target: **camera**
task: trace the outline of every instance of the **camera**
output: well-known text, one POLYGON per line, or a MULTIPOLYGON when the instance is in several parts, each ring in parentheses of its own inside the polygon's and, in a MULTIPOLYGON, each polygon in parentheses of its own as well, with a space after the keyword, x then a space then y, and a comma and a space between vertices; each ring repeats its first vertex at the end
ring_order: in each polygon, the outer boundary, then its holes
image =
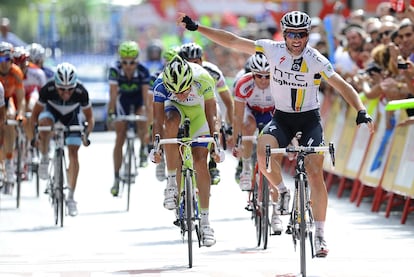
POLYGON ((398 62, 397 67, 399 69, 408 69, 408 63, 400 62, 398 62))
POLYGON ((372 75, 375 71, 376 73, 380 73, 382 72, 382 68, 376 63, 373 62, 373 63, 368 64, 367 69, 366 67, 365 71, 368 75, 372 75))

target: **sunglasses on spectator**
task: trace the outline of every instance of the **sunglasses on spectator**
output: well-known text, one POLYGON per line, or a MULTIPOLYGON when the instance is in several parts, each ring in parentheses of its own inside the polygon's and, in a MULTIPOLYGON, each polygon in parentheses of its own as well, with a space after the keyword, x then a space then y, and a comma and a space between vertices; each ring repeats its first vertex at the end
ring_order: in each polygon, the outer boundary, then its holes
POLYGON ((270 79, 270 74, 263 74, 255 73, 254 76, 255 78, 264 79, 270 79))
POLYGON ((76 88, 72 87, 58 87, 56 88, 64 92, 70 92, 74 90, 76 88))
POLYGON ((294 39, 296 38, 300 39, 308 37, 309 33, 305 31, 301 32, 286 32, 284 33, 286 37, 290 39, 294 39))
POLYGON ((11 61, 11 58, 7 56, 0 56, 0 64, 2 62, 6 62, 11 61))
POLYGON ((129 60, 131 61, 126 60, 122 60, 121 63, 124 65, 132 65, 136 64, 136 61, 134 60, 129 60))
POLYGON ((389 36, 393 31, 394 30, 388 30, 384 31, 379 34, 382 38, 384 36, 389 36))

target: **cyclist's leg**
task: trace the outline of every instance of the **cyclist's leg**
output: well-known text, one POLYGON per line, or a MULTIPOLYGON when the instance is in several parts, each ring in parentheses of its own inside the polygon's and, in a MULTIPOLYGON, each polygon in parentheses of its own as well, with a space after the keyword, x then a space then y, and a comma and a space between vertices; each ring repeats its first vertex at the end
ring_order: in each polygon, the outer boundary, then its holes
MULTIPOLYGON (((68 191, 66 205, 67 203, 68 212, 70 216, 76 216, 78 213, 76 203, 74 199, 74 195, 76 187, 79 170, 79 164, 78 153, 81 143, 82 145, 81 132, 69 132, 66 136, 65 143, 68 147, 68 151, 69 161, 67 179, 68 191)), ((60 119, 63 124, 67 126, 74 125, 78 125, 79 121, 76 112, 71 115, 69 114, 64 116, 60 119)))
MULTIPOLYGON (((111 194, 114 196, 118 196, 119 191, 119 187, 120 177, 119 172, 122 164, 123 152, 123 146, 126 138, 127 122, 119 121, 114 121, 115 139, 115 144, 113 150, 113 162, 114 176, 114 180, 113 184, 111 188, 111 194)), ((124 98, 118 97, 116 104, 116 111, 117 115, 125 115, 125 111, 128 111, 129 107, 129 103, 124 98)))
MULTIPOLYGON (((137 135, 140 141, 140 148, 139 157, 140 155, 139 166, 143 167, 147 166, 148 162, 147 163, 148 153, 147 147, 149 140, 148 125, 147 121, 137 121, 136 125, 137 135)), ((140 102, 137 106, 136 113, 138 115, 144 115, 145 113, 145 106, 141 103, 140 102)))
MULTIPOLYGON (((239 185, 242 190, 251 190, 252 168, 252 160, 251 160, 253 152, 253 142, 249 140, 245 140, 242 144, 243 149, 242 164, 242 171, 240 175, 240 181, 239 185)), ((254 116, 251 112, 249 108, 246 107, 244 115, 242 134, 244 136, 251 136, 255 134, 256 128, 256 120, 254 116)))
MULTIPOLYGON (((324 156, 319 154, 309 154, 305 159, 305 166, 309 183, 311 187, 311 191, 312 209, 315 221, 315 247, 317 257, 325 257, 328 253, 327 245, 324 236, 324 227, 326 216, 328 201, 328 195, 323 175, 323 164, 324 156)), ((310 145, 305 142, 312 141, 311 146, 318 146, 323 144, 323 133, 321 123, 317 114, 312 121, 308 119, 308 124, 309 128, 307 128, 303 131, 302 138, 306 145, 310 145)))
POLYGON ((263 133, 259 135, 257 147, 257 159, 261 172, 265 175, 271 186, 270 190, 271 192, 273 202, 278 204, 273 207, 273 211, 271 223, 273 231, 279 234, 282 228, 282 223, 278 215, 288 213, 288 207, 284 207, 279 204, 283 202, 278 192, 280 190, 288 191, 283 182, 281 171, 281 162, 284 155, 272 155, 271 160, 271 173, 268 173, 266 169, 266 160, 265 149, 266 145, 270 145, 271 148, 282 147, 286 146, 288 142, 288 138, 290 135, 283 131, 283 129, 278 122, 277 123, 274 117, 271 122, 263 129, 263 133))
MULTIPOLYGON (((200 206, 200 219, 201 239, 204 246, 211 246, 215 244, 214 230, 211 228, 209 220, 209 207, 210 189, 211 181, 210 172, 207 165, 208 149, 206 144, 193 144, 193 150, 194 168, 197 173, 196 178, 197 186, 199 190, 200 206)), ((193 137, 205 136, 210 134, 208 123, 204 112, 198 105, 193 107, 185 107, 186 116, 190 119, 190 136, 193 137)))
MULTIPOLYGON (((16 133, 15 126, 4 125, 4 137, 3 148, 5 159, 5 170, 6 176, 5 180, 10 183, 14 183, 15 179, 15 171, 13 159, 13 153, 15 149, 16 133)), ((10 101, 11 97, 7 102, 7 106, 6 119, 15 119, 16 109, 12 101, 10 101)))
MULTIPOLYGON (((170 210, 172 210, 176 208, 179 189, 178 184, 180 184, 180 179, 181 175, 177 172, 181 167, 181 159, 178 150, 178 146, 173 144, 164 146, 166 163, 167 167, 167 184, 166 188, 164 192, 164 207, 170 210)), ((166 106, 165 121, 165 125, 164 134, 165 138, 173 138, 177 137, 178 129, 182 118, 180 110, 176 106, 171 104, 166 106)))
POLYGON ((200 225, 202 240, 203 245, 207 246, 211 246, 215 244, 214 230, 211 228, 209 218, 210 189, 211 183, 210 176, 208 168, 206 161, 208 156, 208 148, 201 146, 193 147, 193 155, 195 171, 197 172, 196 177, 197 186, 199 195, 200 205, 200 225))
MULTIPOLYGON (((48 171, 50 158, 49 157, 49 146, 52 133, 51 131, 40 131, 38 136, 39 140, 38 146, 40 154, 39 174, 39 178, 44 180, 48 178, 48 171)), ((39 114, 38 123, 39 126, 52 126, 56 120, 55 115, 51 111, 45 110, 39 114)))

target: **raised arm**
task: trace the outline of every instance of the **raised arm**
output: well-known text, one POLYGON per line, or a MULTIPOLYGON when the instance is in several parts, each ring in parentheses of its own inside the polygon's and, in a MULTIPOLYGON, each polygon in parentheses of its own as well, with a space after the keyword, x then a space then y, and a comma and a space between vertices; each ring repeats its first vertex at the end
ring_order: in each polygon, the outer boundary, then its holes
POLYGON ((189 17, 183 13, 178 13, 177 24, 191 31, 197 31, 199 32, 209 39, 220 45, 242 52, 246 53, 251 55, 255 53, 255 45, 253 40, 247 39, 236 35, 236 34, 220 29, 218 29, 201 25, 195 22, 189 17))

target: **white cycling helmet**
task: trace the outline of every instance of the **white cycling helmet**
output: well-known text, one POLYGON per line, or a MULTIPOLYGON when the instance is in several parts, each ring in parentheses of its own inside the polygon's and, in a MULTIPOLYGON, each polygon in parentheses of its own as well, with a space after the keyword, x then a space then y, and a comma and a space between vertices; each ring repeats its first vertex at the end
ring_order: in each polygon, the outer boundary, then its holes
POLYGON ((30 60, 36 64, 37 64, 40 62, 44 61, 46 55, 46 51, 44 47, 40 44, 36 43, 31 43, 33 44, 28 45, 26 49, 29 53, 30 57, 30 60))
POLYGON ((293 11, 285 14, 282 18, 280 23, 281 23, 282 32, 285 32, 287 28, 288 29, 292 29, 296 30, 301 29, 305 29, 309 32, 311 28, 311 18, 307 14, 300 11, 293 11))
POLYGON ((261 53, 256 53, 249 58, 249 64, 250 70, 254 73, 270 72, 270 66, 265 55, 261 53))
POLYGON ((182 45, 179 52, 179 55, 186 60, 193 59, 201 59, 203 54, 203 51, 201 46, 195 43, 191 42, 192 43, 187 43, 182 45))
POLYGON ((56 87, 74 88, 76 86, 78 78, 77 77, 77 73, 75 68, 72 64, 65 62, 58 65, 54 76, 55 83, 56 87))

